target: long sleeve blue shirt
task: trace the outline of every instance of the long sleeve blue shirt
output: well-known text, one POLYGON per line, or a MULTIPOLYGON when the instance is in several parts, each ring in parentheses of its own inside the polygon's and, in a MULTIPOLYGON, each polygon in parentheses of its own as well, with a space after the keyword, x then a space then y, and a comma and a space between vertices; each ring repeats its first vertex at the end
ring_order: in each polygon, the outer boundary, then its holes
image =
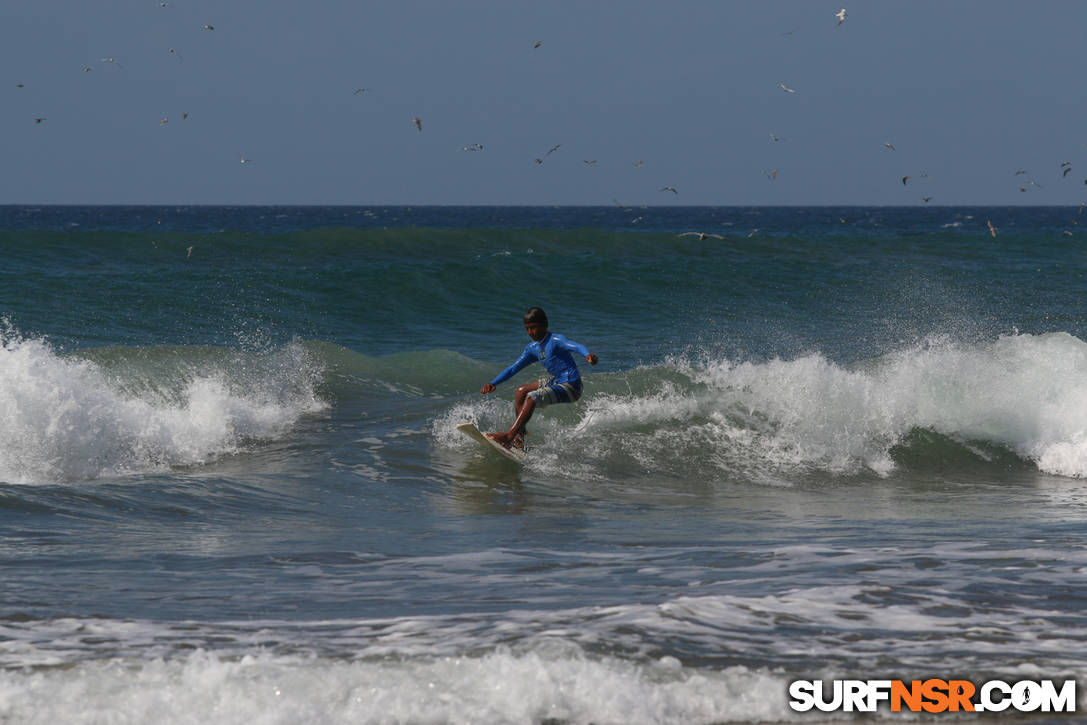
POLYGON ((547 370, 557 383, 580 383, 580 373, 571 353, 578 353, 584 358, 590 354, 588 349, 582 344, 572 341, 557 333, 550 333, 542 342, 532 341, 527 345, 519 358, 495 377, 490 383, 496 386, 534 362, 540 362, 547 370))

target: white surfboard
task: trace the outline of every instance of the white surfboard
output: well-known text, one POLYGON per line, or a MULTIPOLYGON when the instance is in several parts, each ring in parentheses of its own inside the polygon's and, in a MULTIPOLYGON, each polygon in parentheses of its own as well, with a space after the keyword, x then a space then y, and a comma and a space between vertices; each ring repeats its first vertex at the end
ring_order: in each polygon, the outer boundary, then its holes
POLYGON ((456 426, 456 429, 474 440, 484 445, 508 459, 518 463, 523 463, 525 459, 526 455, 525 451, 517 448, 508 448, 493 440, 484 435, 473 423, 463 423, 456 426))

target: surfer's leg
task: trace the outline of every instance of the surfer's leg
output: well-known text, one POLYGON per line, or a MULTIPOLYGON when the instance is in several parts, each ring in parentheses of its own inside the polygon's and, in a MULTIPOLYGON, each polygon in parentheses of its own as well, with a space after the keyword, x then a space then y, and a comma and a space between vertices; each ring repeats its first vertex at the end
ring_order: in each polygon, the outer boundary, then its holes
POLYGON ((520 386, 517 390, 515 396, 515 410, 516 420, 511 428, 510 443, 524 447, 524 436, 527 432, 526 427, 528 421, 531 417, 535 406, 533 398, 529 394, 538 389, 542 383, 538 381, 520 386), (525 410, 527 404, 530 409, 525 410))
POLYGON ((531 416, 535 405, 529 394, 539 388, 541 382, 537 381, 518 387, 515 394, 515 421, 508 431, 486 434, 492 439, 506 446, 516 445, 523 448, 523 437, 526 432, 524 428, 531 416))
POLYGON ((521 410, 529 394, 539 388, 541 382, 537 381, 532 383, 528 383, 517 388, 515 395, 515 416, 520 415, 521 410))
POLYGON ((491 439, 507 447, 514 445, 518 447, 523 447, 523 437, 525 432, 524 428, 531 417, 535 407, 535 403, 533 398, 526 398, 519 410, 518 415, 510 429, 505 432, 495 432, 485 434, 491 439))
POLYGON ((531 418, 536 406, 534 398, 526 396, 519 409, 518 415, 510 430, 506 433, 508 445, 509 444, 522 448, 524 447, 524 437, 527 432, 526 427, 528 422, 531 418))

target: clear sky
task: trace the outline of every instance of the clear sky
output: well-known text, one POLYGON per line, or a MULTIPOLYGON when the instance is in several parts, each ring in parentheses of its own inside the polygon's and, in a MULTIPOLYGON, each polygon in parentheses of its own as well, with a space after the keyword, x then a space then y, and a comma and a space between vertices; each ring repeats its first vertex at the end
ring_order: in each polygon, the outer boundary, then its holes
POLYGON ((839 25, 840 4, 810 0, 536 0, 315 0, 4 0, 0 5, 0 204, 222 204, 837 205, 1079 204, 1087 200, 1087 1, 1075 0, 873 0, 845 5, 846 19, 839 25))

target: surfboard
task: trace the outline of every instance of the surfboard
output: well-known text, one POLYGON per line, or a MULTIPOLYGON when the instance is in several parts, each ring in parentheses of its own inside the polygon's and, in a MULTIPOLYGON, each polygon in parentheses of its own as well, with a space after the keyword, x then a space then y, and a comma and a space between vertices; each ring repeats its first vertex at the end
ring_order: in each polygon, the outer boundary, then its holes
POLYGON ((510 460, 519 463, 523 463, 527 454, 523 450, 515 448, 506 448, 499 443, 489 438, 479 431, 475 424, 469 422, 457 425, 456 429, 470 438, 498 453, 510 460))

